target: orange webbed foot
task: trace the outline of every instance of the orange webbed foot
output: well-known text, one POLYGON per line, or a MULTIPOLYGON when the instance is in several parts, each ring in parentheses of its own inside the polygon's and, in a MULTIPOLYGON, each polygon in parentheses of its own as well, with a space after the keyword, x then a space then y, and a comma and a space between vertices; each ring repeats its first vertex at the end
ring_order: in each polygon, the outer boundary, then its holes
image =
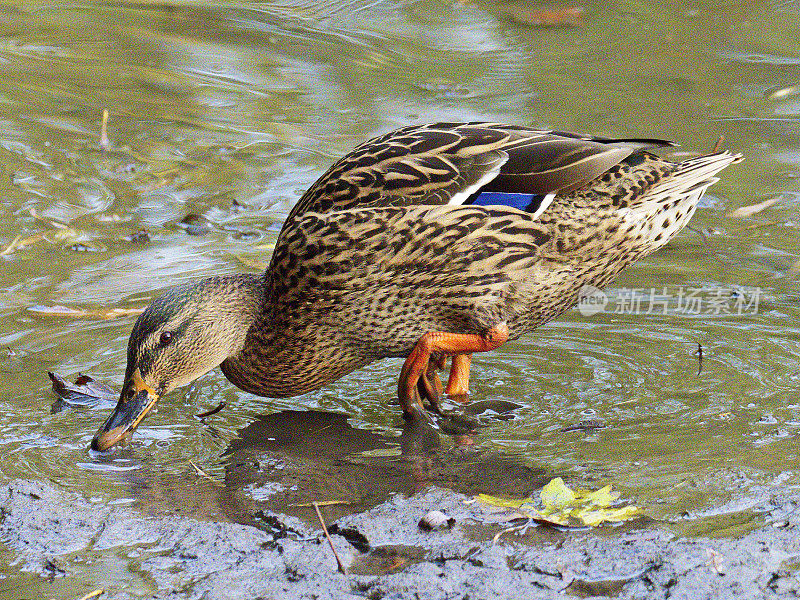
POLYGON ((398 383, 398 395, 405 418, 412 419, 427 418, 420 398, 423 396, 430 401, 435 398, 431 403, 438 412, 438 401, 440 390, 436 368, 442 366, 442 358, 450 356, 454 357, 447 389, 447 394, 466 396, 469 378, 470 354, 474 352, 484 352, 496 349, 508 339, 508 326, 503 322, 479 334, 460 334, 445 332, 429 332, 422 336, 403 364, 398 383), (421 394, 416 394, 419 386, 421 394))

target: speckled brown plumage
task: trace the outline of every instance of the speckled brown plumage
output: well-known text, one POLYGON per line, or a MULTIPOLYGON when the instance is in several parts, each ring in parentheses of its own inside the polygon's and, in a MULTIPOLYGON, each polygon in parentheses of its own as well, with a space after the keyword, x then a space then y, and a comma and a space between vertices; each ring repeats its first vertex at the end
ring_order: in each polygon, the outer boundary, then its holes
MULTIPOLYGON (((131 336, 128 375, 131 390, 157 397, 218 364, 233 383, 249 392, 272 397, 294 396, 313 390, 373 361, 389 356, 408 356, 399 391, 404 411, 412 413, 418 400, 404 396, 419 380, 420 390, 431 389, 425 370, 436 355, 460 355, 493 348, 543 324, 575 304, 584 285, 603 287, 632 261, 661 247, 689 221, 704 190, 716 181, 715 174, 741 157, 724 151, 675 164, 655 156, 647 148, 669 144, 658 140, 610 140, 496 124, 442 124, 401 129, 367 142, 336 163, 299 201, 280 232, 269 269, 260 276, 235 276, 158 299, 141 317, 131 336), (204 340, 215 333, 214 315, 240 310, 239 327, 228 326, 217 348, 211 340, 208 361, 179 375, 163 376, 180 368, 180 347, 195 353, 198 345, 181 333, 162 350, 157 345, 165 330, 179 332, 184 323, 203 322, 204 340), (501 196, 483 196, 484 191, 508 193, 510 205, 476 205, 501 196), (247 332, 231 339, 232 328, 247 332), (425 338, 431 331, 442 337, 425 338)), ((457 388, 463 388, 470 362, 458 359, 457 388)), ((125 410, 125 392, 116 411, 125 410)), ((122 422, 112 415, 106 425, 122 422)))

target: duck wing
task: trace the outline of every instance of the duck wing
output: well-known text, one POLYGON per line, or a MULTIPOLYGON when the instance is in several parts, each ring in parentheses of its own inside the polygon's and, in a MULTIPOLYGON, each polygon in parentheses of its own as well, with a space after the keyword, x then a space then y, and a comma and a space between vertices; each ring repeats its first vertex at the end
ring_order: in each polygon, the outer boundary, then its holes
POLYGON ((437 123, 400 129, 363 143, 333 165, 302 197, 289 215, 289 221, 305 213, 372 207, 451 204, 504 205, 535 213, 546 195, 570 192, 596 178, 631 155, 655 147, 673 146, 671 142, 654 139, 614 139, 557 131, 548 131, 495 123, 437 123))

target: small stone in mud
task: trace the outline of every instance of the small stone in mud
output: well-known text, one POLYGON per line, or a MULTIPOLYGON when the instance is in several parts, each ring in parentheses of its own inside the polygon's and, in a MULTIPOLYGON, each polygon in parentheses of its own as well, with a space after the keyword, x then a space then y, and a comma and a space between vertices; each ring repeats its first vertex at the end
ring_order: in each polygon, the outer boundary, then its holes
POLYGON ((241 241, 245 241, 252 240, 256 239, 260 237, 260 233, 253 231, 238 231, 233 234, 234 239, 241 241))
POLYGON ((434 510, 427 513, 418 523, 419 528, 424 531, 428 531, 446 529, 451 529, 455 523, 455 518, 449 517, 441 511, 434 510))
POLYGON ((144 244, 150 242, 149 232, 143 229, 130 235, 125 238, 133 244, 144 244))
POLYGON ((213 229, 209 221, 204 217, 196 214, 190 213, 180 220, 178 224, 184 229, 188 235, 194 235, 198 236, 207 234, 213 229))
POLYGON ((61 568, 55 558, 49 557, 44 559, 40 576, 46 579, 52 583, 56 577, 65 577, 68 573, 62 568, 61 568))
POLYGON ((78 242, 68 246, 68 249, 75 252, 100 252, 104 250, 103 246, 98 245, 78 242))

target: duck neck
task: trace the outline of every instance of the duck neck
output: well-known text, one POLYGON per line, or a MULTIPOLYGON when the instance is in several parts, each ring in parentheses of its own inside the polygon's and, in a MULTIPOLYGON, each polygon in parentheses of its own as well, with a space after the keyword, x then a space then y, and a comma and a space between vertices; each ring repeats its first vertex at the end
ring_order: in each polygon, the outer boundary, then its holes
POLYGON ((226 357, 234 356, 240 352, 244 347, 251 329, 263 311, 264 301, 264 288, 261 275, 247 274, 238 274, 211 278, 213 285, 209 286, 211 293, 220 295, 214 302, 219 307, 218 320, 216 326, 223 329, 223 335, 228 339, 226 357))
POLYGON ((243 390, 257 395, 275 398, 296 396, 316 389, 369 362, 373 355, 367 357, 362 350, 343 343, 327 307, 318 302, 300 301, 293 297, 280 296, 273 288, 273 283, 269 271, 257 280, 260 291, 260 309, 250 325, 241 347, 222 362, 221 369, 228 380, 243 390))
MULTIPOLYGON (((275 324, 274 312, 275 304, 272 300, 272 289, 269 271, 259 275, 246 275, 237 283, 241 288, 241 298, 245 299, 247 307, 244 317, 240 322, 244 329, 236 334, 237 343, 219 367, 227 379, 241 389, 258 395, 276 397, 270 387, 280 379, 277 373, 271 372, 282 368, 280 353, 281 345, 279 331, 275 324)), ((236 301, 231 301, 231 305, 237 305, 236 301)))

